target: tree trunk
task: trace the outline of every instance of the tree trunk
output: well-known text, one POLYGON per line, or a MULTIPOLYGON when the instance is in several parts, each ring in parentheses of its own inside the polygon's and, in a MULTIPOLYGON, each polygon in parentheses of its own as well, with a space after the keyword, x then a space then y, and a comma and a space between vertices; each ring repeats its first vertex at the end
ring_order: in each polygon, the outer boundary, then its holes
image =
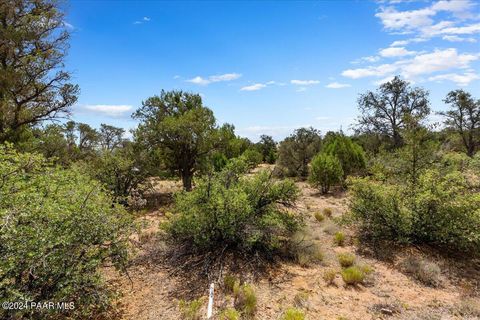
POLYGON ((192 183, 193 173, 192 173, 188 170, 184 171, 183 170, 181 174, 182 176, 182 181, 184 190, 189 192, 190 191, 192 190, 192 183))

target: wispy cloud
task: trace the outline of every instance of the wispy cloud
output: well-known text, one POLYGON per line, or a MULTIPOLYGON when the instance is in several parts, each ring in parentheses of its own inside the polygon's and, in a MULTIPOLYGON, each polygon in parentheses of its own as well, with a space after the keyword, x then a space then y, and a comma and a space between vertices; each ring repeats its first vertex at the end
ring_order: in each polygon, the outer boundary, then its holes
POLYGON ((151 21, 151 18, 147 17, 148 16, 144 16, 142 19, 134 21, 133 25, 134 24, 137 25, 149 22, 151 21))
POLYGON ((103 105, 99 104, 97 105, 86 105, 85 104, 84 109, 88 110, 88 111, 102 114, 113 117, 119 117, 126 113, 130 111, 134 108, 130 105, 103 105))
POLYGON ((266 87, 266 85, 261 83, 257 83, 252 85, 242 87, 240 90, 241 91, 256 91, 262 89, 266 87))
POLYGON ((414 51, 409 51, 407 50, 403 47, 388 47, 390 48, 381 49, 379 52, 379 54, 383 57, 399 57, 416 54, 416 52, 414 51))
POLYGON ((226 73, 228 74, 214 75, 207 77, 205 77, 197 76, 191 79, 185 80, 188 82, 200 85, 207 85, 211 83, 229 81, 235 80, 241 77, 243 75, 236 73, 226 73))
POLYGON ((475 80, 480 79, 479 75, 472 72, 468 72, 463 74, 452 73, 437 75, 429 78, 430 81, 440 81, 446 80, 451 81, 455 83, 460 86, 465 86, 469 84, 471 82, 475 80))
POLYGON ((340 83, 336 82, 333 82, 328 84, 327 83, 326 88, 334 89, 338 89, 350 87, 352 86, 349 84, 340 83))
POLYGON ((296 85, 300 85, 304 86, 307 85, 315 85, 320 83, 320 81, 316 80, 291 80, 290 83, 296 85))
POLYGON ((457 36, 458 35, 445 35, 447 36, 443 36, 442 39, 445 40, 452 42, 467 42, 474 43, 478 41, 475 38, 469 37, 466 38, 457 36))

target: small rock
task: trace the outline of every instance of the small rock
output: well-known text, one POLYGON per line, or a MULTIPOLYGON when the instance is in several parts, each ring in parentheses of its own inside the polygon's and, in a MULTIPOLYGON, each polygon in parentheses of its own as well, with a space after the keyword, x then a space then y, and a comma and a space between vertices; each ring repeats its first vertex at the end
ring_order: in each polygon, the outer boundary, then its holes
POLYGON ((389 309, 385 308, 383 308, 379 310, 384 314, 389 315, 393 315, 393 311, 389 309))

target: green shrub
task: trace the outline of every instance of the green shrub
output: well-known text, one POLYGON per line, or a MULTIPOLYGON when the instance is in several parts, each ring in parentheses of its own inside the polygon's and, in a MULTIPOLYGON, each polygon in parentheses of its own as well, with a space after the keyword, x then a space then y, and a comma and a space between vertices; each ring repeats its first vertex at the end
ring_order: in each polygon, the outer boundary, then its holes
POLYGON ((355 266, 351 266, 341 271, 341 275, 344 282, 348 285, 355 285, 363 282, 365 278, 365 274, 364 273, 359 267, 355 266))
POLYGON ((349 267, 353 265, 355 261, 355 257, 353 254, 347 253, 341 253, 337 255, 338 260, 341 266, 341 267, 345 268, 349 267))
POLYGON ((328 218, 332 217, 333 212, 331 208, 325 208, 323 209, 323 213, 326 217, 330 217, 328 218))
POLYGON ((333 269, 328 269, 324 271, 323 276, 324 281, 329 285, 333 284, 337 274, 337 271, 333 269))
POLYGON ((346 237, 345 238, 345 234, 343 232, 339 231, 340 232, 336 232, 334 236, 334 243, 338 246, 344 246, 346 237))
POLYGON ((282 320, 303 320, 305 319, 305 315, 303 311, 295 308, 288 308, 284 313, 281 319, 282 320))
POLYGON ((219 314, 219 320, 240 320, 240 318, 241 314, 236 310, 233 308, 228 308, 224 310, 219 314))
POLYGON ((445 174, 435 169, 430 169, 420 175, 414 189, 403 186, 375 182, 368 179, 352 179, 351 184, 352 200, 350 204, 350 209, 353 219, 363 236, 375 240, 382 239, 405 243, 426 243, 459 251, 475 254, 480 253, 480 198, 480 194, 471 189, 462 173, 455 171, 445 174))
POLYGON ((249 318, 255 314, 257 306, 257 298, 255 292, 253 288, 250 284, 244 284, 240 286, 235 286, 234 295, 234 302, 235 308, 241 310, 243 315, 249 318))
POLYGON ((201 298, 194 300, 190 301, 180 300, 179 305, 180 311, 184 320, 199 320, 202 318, 200 312, 200 310, 204 302, 202 298, 201 298))
POLYGON ((324 153, 336 157, 340 162, 343 172, 343 176, 345 179, 347 175, 358 174, 362 173, 366 167, 366 156, 361 146, 354 142, 348 137, 341 133, 332 135, 326 138, 322 151, 324 153))
POLYGON ((213 166, 213 170, 217 172, 221 171, 226 165, 227 165, 228 161, 227 157, 222 153, 221 152, 217 152, 212 155, 211 160, 213 166))
POLYGON ((328 193, 330 187, 342 181, 343 173, 342 169, 341 164, 338 159, 334 156, 322 153, 318 153, 313 159, 310 166, 309 178, 309 182, 314 186, 319 188, 323 194, 328 193))
MULTIPOLYGON (((103 285, 103 278, 99 269, 105 261, 123 271, 127 258, 127 245, 131 227, 131 216, 121 207, 113 204, 113 199, 106 193, 98 182, 74 169, 64 169, 52 166, 41 156, 34 154, 22 154, 4 146, 0 146, 0 257, 0 301, 75 301, 75 310, 65 311, 61 316, 86 317, 99 313, 109 305, 110 294, 103 285)), ((48 319, 59 315, 52 310, 30 310, 18 310, 16 317, 48 319)), ((7 310, 0 310, 0 318, 14 316, 7 310)))
POLYGON ((274 181, 269 172, 263 171, 248 178, 234 171, 238 169, 234 164, 228 164, 223 171, 207 179, 199 180, 194 190, 190 192, 181 192, 175 196, 175 210, 177 214, 169 220, 166 230, 174 241, 189 244, 195 249, 209 250, 226 245, 230 247, 247 251, 255 250, 272 252, 284 247, 286 241, 300 226, 300 218, 288 211, 285 207, 293 204, 298 195, 298 190, 293 181, 288 180, 280 181, 274 181))
POLYGON ((239 282, 239 281, 235 276, 228 274, 224 277, 224 284, 225 292, 228 293, 233 293, 233 290, 237 282, 238 284, 239 282))
POLYGON ((241 158, 243 158, 246 162, 248 164, 249 168, 253 168, 260 164, 262 162, 263 158, 262 154, 260 152, 253 148, 249 148, 251 149, 247 149, 242 155, 241 158))
POLYGON ((325 216, 321 213, 319 212, 315 212, 314 217, 315 215, 315 219, 319 222, 322 222, 325 218, 325 216))

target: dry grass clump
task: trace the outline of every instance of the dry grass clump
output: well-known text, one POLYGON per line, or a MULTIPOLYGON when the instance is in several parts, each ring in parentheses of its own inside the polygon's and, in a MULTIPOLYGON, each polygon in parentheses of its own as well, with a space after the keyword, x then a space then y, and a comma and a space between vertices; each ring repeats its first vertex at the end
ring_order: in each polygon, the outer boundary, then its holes
POLYGON ((412 274, 415 278, 424 284, 429 286, 436 287, 441 286, 441 270, 439 266, 434 262, 428 261, 418 257, 408 256, 401 264, 402 268, 408 273, 412 274))
POLYGON ((330 218, 332 216, 333 212, 331 208, 324 208, 323 211, 323 213, 325 216, 330 218))
POLYGON ((224 289, 227 294, 233 293, 234 288, 237 283, 239 284, 240 283, 238 279, 235 276, 228 274, 226 275, 225 275, 223 283, 224 285, 224 289))
POLYGON ((346 237, 344 233, 340 231, 339 231, 335 233, 334 238, 334 243, 338 246, 344 246, 345 244, 346 237))
POLYGON ((465 298, 458 305, 457 304, 452 312, 453 314, 468 318, 475 319, 480 318, 480 301, 479 299, 471 298, 465 298))
POLYGON ((323 280, 328 284, 326 285, 331 285, 333 284, 336 277, 337 271, 333 269, 327 269, 323 274, 323 280))
POLYGON ((182 315, 182 319, 189 320, 199 320, 201 319, 200 310, 203 304, 204 300, 203 298, 201 298, 194 300, 190 301, 180 300, 179 304, 179 308, 182 315))
POLYGON ((320 222, 324 221, 325 220, 325 216, 320 212, 315 212, 314 216, 317 221, 320 222))
POLYGON ((308 306, 309 293, 308 295, 308 293, 304 291, 299 291, 294 297, 293 302, 296 308, 304 308, 308 306))
POLYGON ((255 292, 253 288, 250 284, 244 284, 242 285, 236 284, 233 291, 234 299, 234 305, 237 310, 241 310, 242 314, 247 318, 250 318, 254 316, 257 306, 257 298, 255 292))
POLYGON ((353 265, 355 261, 355 257, 353 254, 349 253, 341 253, 337 255, 338 260, 342 268, 347 268, 353 265))
POLYGON ((289 250, 289 252, 293 252, 295 261, 300 265, 304 267, 307 267, 313 264, 322 262, 324 258, 324 255, 318 244, 312 239, 310 235, 303 232, 296 232, 292 238, 293 246, 289 250))
POLYGON ((363 282, 365 278, 365 273, 357 266, 351 266, 341 271, 341 275, 344 282, 348 285, 355 285, 359 284, 363 282))
POLYGON ((324 232, 330 235, 334 235, 335 233, 339 231, 339 228, 334 222, 328 221, 325 224, 324 229, 323 227, 324 232))
POLYGON ((304 312, 298 309, 294 308, 288 308, 284 313, 281 319, 282 320, 305 320, 305 316, 304 312))
POLYGON ((238 311, 233 308, 228 308, 224 310, 219 314, 219 320, 240 320, 241 315, 238 311))

